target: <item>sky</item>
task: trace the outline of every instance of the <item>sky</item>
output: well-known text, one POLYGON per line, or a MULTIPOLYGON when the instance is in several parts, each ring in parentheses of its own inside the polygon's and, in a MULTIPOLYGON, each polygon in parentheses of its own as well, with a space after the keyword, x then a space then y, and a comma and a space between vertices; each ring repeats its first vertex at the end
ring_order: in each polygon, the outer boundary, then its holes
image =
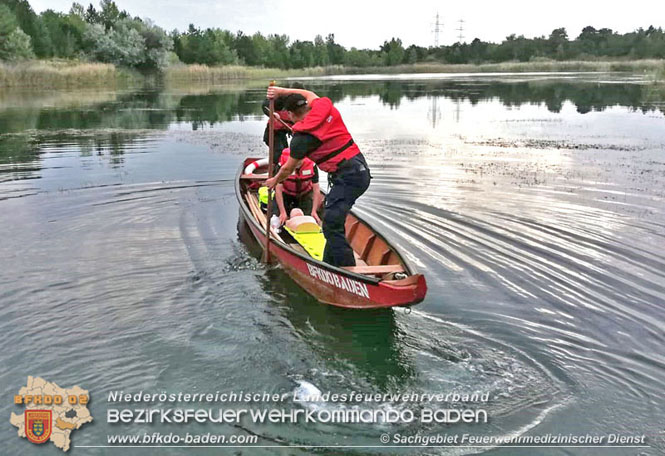
MULTIPOLYGON (((523 35, 529 38, 546 35, 556 28, 565 27, 571 40, 588 24, 598 29, 606 27, 621 33, 652 25, 665 28, 665 0, 610 1, 558 0, 547 2, 532 0, 460 0, 447 2, 431 0, 392 1, 360 0, 299 1, 233 0, 115 0, 118 7, 134 16, 151 19, 158 25, 168 31, 175 29, 182 31, 191 23, 200 28, 216 27, 234 32, 273 34, 286 34, 293 40, 313 40, 318 33, 324 37, 333 32, 336 41, 348 49, 352 47, 375 49, 393 37, 400 38, 405 46, 413 44, 426 47, 434 45, 436 15, 438 11, 440 24, 439 44, 448 45, 458 41, 461 27, 464 41, 469 42, 477 37, 484 41, 501 42, 509 34, 523 35)), ((37 14, 47 9, 68 13, 72 0, 28 0, 37 14)), ((86 7, 91 2, 79 0, 86 7)), ((97 7, 100 3, 96 0, 92 3, 97 7)))

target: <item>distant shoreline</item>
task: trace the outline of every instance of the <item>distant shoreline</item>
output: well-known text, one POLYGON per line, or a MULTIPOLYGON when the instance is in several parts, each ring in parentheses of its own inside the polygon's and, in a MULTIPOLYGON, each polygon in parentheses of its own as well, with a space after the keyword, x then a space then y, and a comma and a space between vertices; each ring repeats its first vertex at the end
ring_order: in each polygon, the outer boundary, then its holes
POLYGON ((333 66, 286 70, 235 65, 210 67, 203 65, 177 65, 166 68, 163 72, 146 75, 110 64, 52 60, 40 60, 11 64, 0 64, 0 88, 90 88, 101 87, 116 88, 160 84, 219 84, 242 80, 259 80, 340 75, 379 74, 466 73, 572 72, 621 72, 645 75, 647 79, 655 83, 665 83, 665 59, 645 59, 641 60, 567 61, 540 60, 528 62, 510 62, 478 64, 453 64, 431 63, 375 67, 357 67, 333 66))

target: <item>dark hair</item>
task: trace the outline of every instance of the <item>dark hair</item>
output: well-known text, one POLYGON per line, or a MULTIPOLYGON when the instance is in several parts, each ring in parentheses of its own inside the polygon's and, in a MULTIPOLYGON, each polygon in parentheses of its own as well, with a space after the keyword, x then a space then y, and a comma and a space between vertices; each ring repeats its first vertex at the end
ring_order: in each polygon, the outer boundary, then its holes
POLYGON ((286 96, 284 103, 284 108, 288 111, 293 112, 299 115, 307 107, 307 103, 306 98, 302 95, 298 93, 293 93, 286 96))

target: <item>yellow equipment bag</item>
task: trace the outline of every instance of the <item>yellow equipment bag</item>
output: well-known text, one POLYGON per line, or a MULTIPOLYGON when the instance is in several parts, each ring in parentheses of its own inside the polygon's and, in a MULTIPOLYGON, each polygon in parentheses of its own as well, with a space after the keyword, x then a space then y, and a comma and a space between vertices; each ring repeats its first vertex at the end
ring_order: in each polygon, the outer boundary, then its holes
MULTIPOLYGON (((260 203, 266 205, 268 204, 268 188, 265 186, 258 188, 258 194, 260 203)), ((272 191, 274 197, 274 190, 273 192, 272 191)))
POLYGON ((316 228, 312 227, 311 224, 305 223, 298 226, 296 232, 285 225, 283 228, 314 258, 322 262, 324 249, 326 244, 326 240, 318 225, 314 224, 316 228))

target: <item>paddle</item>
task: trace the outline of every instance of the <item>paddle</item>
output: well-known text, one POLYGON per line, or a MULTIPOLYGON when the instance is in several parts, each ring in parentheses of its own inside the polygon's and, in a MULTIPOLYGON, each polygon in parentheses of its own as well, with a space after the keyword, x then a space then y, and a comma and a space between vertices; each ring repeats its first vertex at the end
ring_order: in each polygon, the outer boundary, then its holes
MULTIPOLYGON (((273 178, 273 162, 274 140, 274 124, 273 120, 274 116, 274 108, 275 102, 273 97, 269 101, 269 161, 268 178, 273 178)), ((268 198, 266 218, 266 238, 263 258, 263 262, 268 263, 270 262, 270 254, 269 250, 271 231, 270 221, 272 214, 272 203, 271 192, 269 188, 268 194, 268 198)), ((269 85, 274 86, 276 81, 271 81, 269 85)))
POLYGON ((282 120, 281 118, 277 117, 276 118, 277 120, 292 133, 293 133, 293 131, 292 127, 282 120))

